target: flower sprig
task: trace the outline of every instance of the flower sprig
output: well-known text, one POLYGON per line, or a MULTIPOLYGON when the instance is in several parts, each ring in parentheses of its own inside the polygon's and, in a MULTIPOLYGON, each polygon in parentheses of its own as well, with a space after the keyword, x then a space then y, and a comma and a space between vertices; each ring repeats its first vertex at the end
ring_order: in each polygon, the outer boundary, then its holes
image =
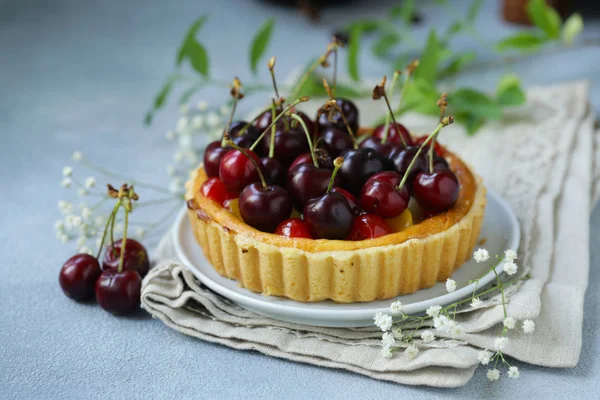
MULTIPOLYGON (((504 252, 502 257, 496 255, 496 262, 492 264, 482 277, 468 282, 476 284, 470 297, 445 306, 439 305, 430 306, 423 315, 412 315, 405 313, 401 301, 394 301, 390 306, 390 313, 377 313, 374 317, 374 324, 383 331, 381 342, 382 346, 381 355, 387 358, 393 357, 394 353, 402 349, 411 360, 419 354, 419 346, 427 345, 437 339, 436 334, 449 335, 454 338, 459 338, 465 334, 464 328, 456 320, 457 312, 466 307, 473 309, 481 308, 484 304, 481 298, 499 294, 503 313, 503 321, 501 333, 494 341, 492 349, 483 349, 478 354, 478 360, 483 366, 493 363, 493 367, 487 371, 488 379, 494 381, 499 379, 501 375, 498 364, 508 367, 507 375, 512 378, 519 378, 519 368, 510 364, 503 352, 509 340, 508 335, 509 331, 517 331, 517 320, 508 314, 507 307, 507 300, 504 289, 519 280, 507 281, 502 280, 498 269, 501 265, 503 270, 509 276, 515 275, 519 271, 516 263, 517 255, 514 250, 509 249, 504 252), (479 283, 483 276, 493 272, 496 282, 484 290, 478 291, 479 283)), ((474 251, 473 258, 478 263, 483 263, 490 260, 490 253, 485 249, 481 248, 474 251)), ((521 323, 522 332, 528 334, 536 330, 534 321, 527 319, 521 323)), ((456 290, 457 284, 454 280, 449 278, 446 282, 446 291, 451 292, 456 290)))

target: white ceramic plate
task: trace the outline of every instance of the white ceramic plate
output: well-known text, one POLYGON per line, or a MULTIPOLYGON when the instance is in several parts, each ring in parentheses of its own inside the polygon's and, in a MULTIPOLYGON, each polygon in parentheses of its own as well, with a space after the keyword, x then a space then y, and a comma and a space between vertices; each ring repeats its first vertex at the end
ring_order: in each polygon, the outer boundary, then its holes
MULTIPOLYGON (((173 233, 176 251, 179 258, 203 284, 223 296, 245 308, 272 318, 300 324, 330 327, 355 327, 372 326, 375 312, 388 312, 392 301, 399 300, 403 303, 404 311, 409 314, 422 313, 431 305, 446 305, 470 296, 474 288, 474 284, 466 284, 469 280, 479 278, 489 267, 488 263, 478 264, 471 259, 453 274, 452 278, 459 284, 459 288, 451 293, 447 293, 444 283, 438 283, 431 288, 420 290, 415 293, 390 299, 365 303, 340 304, 329 301, 314 303, 303 303, 288 299, 261 295, 239 287, 236 281, 223 277, 216 272, 204 256, 200 246, 196 243, 185 209, 178 217, 173 233)), ((480 237, 486 239, 485 247, 492 254, 502 254, 505 249, 517 250, 520 238, 519 224, 514 213, 503 199, 488 189, 486 210, 480 237)), ((489 273, 479 283, 480 288, 494 279, 494 273, 489 273)))

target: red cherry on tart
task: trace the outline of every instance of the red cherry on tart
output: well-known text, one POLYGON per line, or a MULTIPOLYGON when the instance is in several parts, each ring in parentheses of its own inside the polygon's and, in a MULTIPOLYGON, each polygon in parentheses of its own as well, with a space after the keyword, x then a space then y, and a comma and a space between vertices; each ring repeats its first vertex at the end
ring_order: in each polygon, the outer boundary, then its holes
MULTIPOLYGON (((441 157, 443 157, 445 153, 445 150, 442 145, 438 142, 436 141, 434 146, 434 150, 437 155, 441 157)), ((428 136, 427 135, 416 138, 414 141, 414 146, 419 146, 425 142, 427 140, 428 136)), ((428 143, 424 149, 428 150, 430 146, 428 143)))
POLYGON ((359 148, 370 148, 376 151, 383 156, 386 157, 393 148, 399 145, 388 141, 382 145, 381 139, 371 136, 365 139, 360 143, 359 148))
POLYGON ((142 277, 134 270, 124 269, 120 272, 116 269, 109 269, 102 272, 95 285, 95 293, 98 304, 105 310, 115 315, 124 315, 132 313, 139 308, 140 300, 142 277))
POLYGON ((318 238, 343 240, 349 235, 352 224, 353 214, 347 200, 342 194, 329 192, 322 196, 311 199, 304 208, 303 212, 303 216, 311 234, 314 238, 318 238))
POLYGON ((402 178, 396 171, 383 171, 372 176, 368 179, 365 185, 372 183, 376 181, 382 181, 387 182, 397 187, 400 183, 402 178))
POLYGON ((233 139, 240 136, 244 136, 249 138, 255 140, 259 137, 260 133, 254 125, 250 124, 245 121, 237 120, 239 121, 233 121, 229 129, 229 134, 233 139))
POLYGON ((410 193, 406 184, 401 188, 386 181, 379 181, 375 180, 365 184, 361 192, 360 201, 363 209, 369 213, 376 214, 384 218, 392 218, 401 214, 408 206, 410 198, 410 193))
MULTIPOLYGON (((323 168, 333 170, 333 162, 324 149, 318 148, 314 150, 316 159, 317 159, 320 168, 323 168)), ((292 163, 288 169, 288 173, 296 166, 302 164, 313 164, 312 156, 310 152, 304 153, 297 157, 292 163)))
POLYGON ((324 148, 331 157, 336 157, 346 150, 353 148, 354 144, 351 136, 345 131, 341 130, 334 126, 328 126, 330 127, 325 127, 323 131, 321 132, 319 144, 324 148))
POLYGON ((274 233, 285 237, 296 238, 302 238, 313 239, 307 224, 302 220, 298 218, 292 218, 282 221, 276 228, 274 233))
MULTIPOLYGON (((123 269, 137 271, 142 279, 147 273, 150 266, 148 254, 144 246, 136 240, 127 237, 124 255, 123 269)), ((120 239, 115 241, 112 245, 108 246, 105 252, 103 263, 103 270, 118 269, 123 241, 124 240, 120 239)))
MULTIPOLYGON (((232 150, 222 158, 219 169, 219 176, 221 180, 231 192, 240 193, 244 187, 259 180, 259 176, 255 164, 250 161, 248 157, 238 150, 232 150)), ((261 163, 257 154, 250 150, 245 150, 257 163, 261 163)))
POLYGON ((382 217, 374 214, 362 214, 354 218, 350 233, 346 239, 356 241, 377 238, 394 232, 392 228, 388 225, 382 217))
POLYGON ((94 297, 94 289, 96 281, 102 272, 98 260, 94 257, 88 254, 77 254, 67 260, 60 270, 59 279, 59 283, 65 295, 77 301, 84 301, 94 297))
MULTIPOLYGON (((309 151, 309 147, 306 136, 302 129, 292 128, 285 130, 279 127, 278 127, 275 133, 274 142, 274 148, 273 157, 286 166, 290 161, 295 159, 300 155, 309 151)), ((263 154, 268 154, 271 143, 271 135, 267 134, 262 142, 263 150, 263 154)))
MULTIPOLYGON (((402 176, 405 174, 409 166, 415 157, 419 150, 419 147, 413 147, 411 146, 404 149, 396 148, 389 153, 388 158, 394 166, 396 171, 402 176)), ((416 161, 411 169, 408 182, 411 182, 412 180, 419 172, 424 171, 428 168, 428 164, 425 152, 421 152, 416 161)))
POLYGON ((206 147, 203 160, 205 171, 208 177, 219 177, 219 167, 221 160, 227 153, 231 151, 231 148, 221 146, 221 140, 217 141, 213 141, 206 147))
POLYGON ((226 200, 237 197, 237 194, 231 193, 219 178, 215 177, 210 178, 201 185, 200 190, 202 195, 216 202, 222 206, 226 200))
POLYGON ((254 183, 245 187, 241 194, 238 202, 241 216, 247 224, 259 230, 266 232, 273 232, 278 225, 285 219, 289 217, 293 208, 291 199, 287 191, 282 187, 275 185, 264 186, 260 183, 254 183))
MULTIPOLYGON (((303 112, 295 111, 295 112, 303 121, 307 128, 310 133, 314 132, 315 126, 313 120, 304 113, 303 112)), ((278 123, 278 127, 284 127, 289 126, 295 128, 301 129, 301 127, 297 125, 299 123, 288 116, 284 116, 278 123)))
MULTIPOLYGON (((337 98, 336 103, 341 110, 350 127, 355 134, 358 130, 359 124, 359 113, 355 104, 350 100, 341 98, 337 98)), ((332 121, 330 121, 327 114, 321 114, 317 122, 319 126, 319 132, 323 131, 325 127, 333 126, 347 133, 347 129, 343 119, 339 112, 336 109, 332 114, 332 121)))
MULTIPOLYGON (((391 143, 400 144, 413 145, 413 140, 407 128, 403 125, 398 123, 399 124, 390 123, 388 128, 388 132, 386 140, 386 143, 390 142, 391 143)), ((375 128, 372 134, 373 137, 382 140, 385 135, 385 123, 375 128)))
POLYGON ((260 159, 262 167, 262 170, 268 183, 273 185, 284 186, 286 182, 287 171, 281 162, 280 162, 274 158, 263 157, 260 159))
POLYGON ((347 150, 341 154, 344 160, 339 173, 342 180, 342 187, 355 195, 359 195, 364 184, 372 175, 385 170, 385 161, 383 157, 373 149, 365 148, 347 150))
MULTIPOLYGON (((311 164, 300 164, 288 172, 287 181, 287 188, 294 202, 295 208, 299 210, 303 209, 310 199, 320 196, 326 193, 332 174, 331 170, 323 168, 318 168, 311 164)), ((342 181, 336 176, 334 181, 334 185, 338 186, 342 181)))
MULTIPOLYGON (((260 114, 255 120, 253 124, 258 131, 262 133, 264 130, 270 126, 273 120, 272 110, 268 109, 260 114)), ((281 107, 276 109, 275 118, 282 112, 281 107)))
POLYGON ((362 213, 363 211, 357 200, 355 196, 346 190, 342 188, 338 187, 332 187, 331 192, 335 193, 339 193, 341 194, 345 197, 348 202, 351 209, 354 215, 358 215, 362 213))
POLYGON ((460 190, 460 184, 455 174, 449 169, 435 171, 431 173, 427 172, 422 172, 417 175, 413 182, 413 194, 415 199, 421 208, 430 212, 438 213, 450 209, 456 202, 458 198, 460 190))

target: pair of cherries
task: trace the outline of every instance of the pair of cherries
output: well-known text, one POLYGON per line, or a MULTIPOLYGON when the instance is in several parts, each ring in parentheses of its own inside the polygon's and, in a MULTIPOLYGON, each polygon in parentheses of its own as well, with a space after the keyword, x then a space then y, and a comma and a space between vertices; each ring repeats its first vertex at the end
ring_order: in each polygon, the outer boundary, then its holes
POLYGON ((68 259, 61 268, 59 275, 59 283, 65 295, 77 301, 85 301, 94 298, 102 308, 116 315, 123 315, 132 313, 139 307, 142 278, 147 274, 150 266, 147 252, 144 246, 134 239, 126 239, 123 267, 119 272, 119 263, 122 246, 122 240, 116 241, 106 249, 101 269, 99 260, 94 256, 87 254, 77 254, 68 259))

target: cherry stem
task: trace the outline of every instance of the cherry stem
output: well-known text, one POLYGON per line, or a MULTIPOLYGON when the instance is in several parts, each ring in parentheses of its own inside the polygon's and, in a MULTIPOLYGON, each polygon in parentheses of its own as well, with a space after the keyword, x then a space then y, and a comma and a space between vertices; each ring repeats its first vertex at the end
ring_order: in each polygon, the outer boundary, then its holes
MULTIPOLYGON (((270 128, 274 126, 277 122, 285 113, 294 107, 298 104, 310 100, 310 97, 305 96, 296 100, 291 104, 287 106, 287 108, 280 113, 275 119, 273 119, 271 124, 267 127, 250 147, 249 149, 252 150, 258 145, 270 128)), ((264 111, 265 112, 272 109, 270 108, 264 111)))
POLYGON ((312 160, 315 167, 319 168, 319 165, 317 159, 315 155, 314 149, 311 141, 310 134, 306 125, 302 118, 298 115, 296 114, 292 114, 291 117, 301 125, 306 135, 312 160))
POLYGON ((335 178, 344 161, 343 157, 338 157, 334 160, 333 165, 334 163, 334 169, 331 176, 326 193, 330 192, 333 186, 335 178))
POLYGON ((267 183, 259 165, 255 159, 249 155, 249 154, 246 150, 239 146, 234 143, 228 135, 227 134, 226 142, 229 146, 238 151, 248 158, 254 166, 256 169, 264 189, 267 189, 268 187, 267 183))
MULTIPOLYGON (((396 121, 390 104, 388 98, 388 97, 384 90, 383 96, 389 111, 391 117, 395 128, 398 132, 398 136, 399 136, 403 144, 406 148, 407 144, 403 136, 399 131, 399 126, 396 121)), ((384 143, 383 141, 382 139, 382 143, 384 143)))
MULTIPOLYGON (((274 147, 275 137, 276 127, 274 124, 271 128, 271 139, 269 148, 269 152, 268 157, 273 159, 274 155, 274 147)), ((271 109, 272 120, 274 120, 275 119, 276 111, 275 101, 273 101, 273 105, 271 109)))
POLYGON ((338 51, 337 44, 334 48, 333 53, 333 68, 332 87, 332 91, 334 95, 335 93, 337 81, 337 67, 338 51))
MULTIPOLYGON (((96 258, 99 259, 104 245, 105 239, 106 238, 109 226, 116 216, 116 214, 120 205, 120 202, 118 201, 112 211, 108 219, 104 229, 100 246, 96 258)), ((111 235, 112 237, 112 233, 111 231, 111 235)))
POLYGON ((430 144, 429 145, 428 155, 429 161, 429 172, 432 173, 433 171, 433 161, 435 142, 435 137, 433 137, 430 144))
POLYGON ((236 95, 233 100, 232 110, 229 119, 228 123, 221 142, 221 147, 225 147, 225 133, 227 133, 228 134, 232 124, 238 101, 239 101, 239 97, 236 95))
POLYGON ((350 135, 353 142, 354 149, 357 149, 358 147, 354 133, 349 124, 345 116, 342 111, 341 107, 338 105, 336 100, 334 99, 333 98, 331 102, 330 100, 330 104, 337 110, 341 117, 349 134, 350 135))
POLYGON ((400 101, 398 105, 398 109, 401 109, 405 96, 407 87, 408 87, 412 77, 412 74, 409 69, 406 74, 406 79, 405 77, 404 83, 401 90, 401 94, 400 101))
MULTIPOLYGON (((386 115, 386 119, 384 131, 384 134, 381 140, 381 143, 384 144, 386 143, 389 133, 390 121, 390 115, 392 114, 391 109, 387 110, 389 111, 386 115)), ((395 71, 393 75, 392 84, 391 82, 390 91, 390 98, 394 98, 393 97, 394 90, 400 73, 399 71, 395 71)))
POLYGON ((114 225, 116 217, 117 212, 116 211, 112 219, 111 220, 110 234, 111 240, 111 248, 114 248, 114 225))
MULTIPOLYGON (((128 226, 129 216, 129 212, 130 212, 126 206, 123 206, 124 212, 125 212, 124 221, 124 229, 121 247, 120 252, 120 258, 119 262, 118 271, 120 274, 123 270, 124 258, 125 251, 126 249, 127 237, 128 226)), ((119 204, 121 200, 122 199, 119 199, 119 204)))
POLYGON ((272 79, 272 83, 277 100, 281 98, 280 97, 277 86, 276 81, 274 70, 275 61, 275 57, 272 57, 269 61, 268 65, 270 73, 272 79))
POLYGON ((454 119, 451 117, 447 117, 442 121, 423 143, 422 143, 417 152, 411 161, 402 179, 397 188, 402 189, 415 163, 422 151, 425 146, 430 143, 433 138, 439 133, 442 128, 452 123, 454 119))

